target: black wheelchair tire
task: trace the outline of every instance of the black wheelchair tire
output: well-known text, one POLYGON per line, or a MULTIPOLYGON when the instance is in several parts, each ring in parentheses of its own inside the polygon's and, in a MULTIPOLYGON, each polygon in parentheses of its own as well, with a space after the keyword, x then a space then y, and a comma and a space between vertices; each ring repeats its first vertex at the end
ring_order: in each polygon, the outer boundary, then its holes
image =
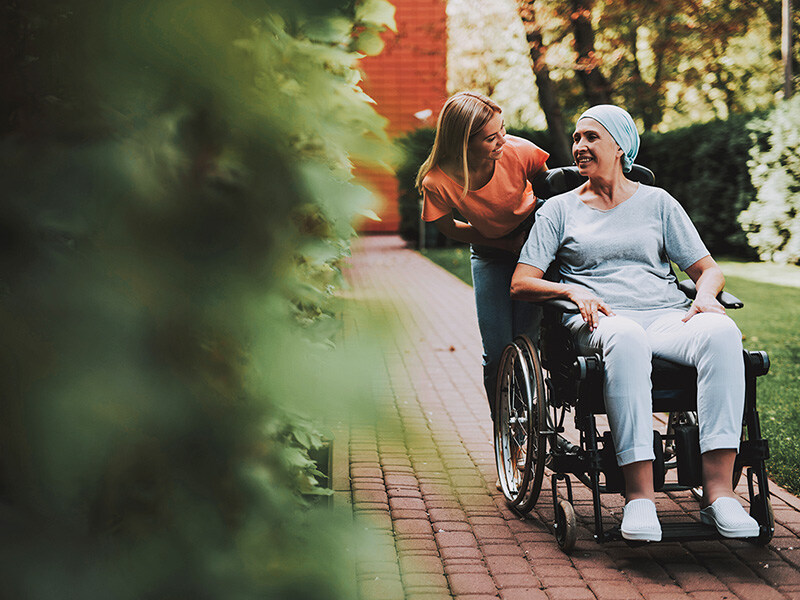
POLYGON ((544 374, 541 364, 538 351, 528 336, 520 335, 515 340, 515 345, 520 348, 528 363, 528 368, 531 379, 530 390, 533 395, 530 402, 532 409, 530 448, 528 454, 526 466, 531 472, 529 483, 523 500, 515 508, 522 513, 528 513, 535 506, 541 491, 546 463, 548 462, 548 439, 545 433, 547 426, 547 404, 546 387, 544 381, 544 374))
POLYGON ((571 503, 563 499, 558 502, 556 510, 554 528, 554 532, 557 543, 559 547, 565 554, 569 554, 574 548, 577 537, 577 527, 574 509, 571 503))
POLYGON ((532 412, 530 385, 530 376, 526 360, 520 348, 512 343, 505 348, 499 363, 494 415, 494 440, 495 458, 501 491, 509 504, 513 509, 525 499, 531 477, 530 465, 532 444, 531 420, 529 416, 532 412), (519 452, 524 449, 525 461, 520 470, 519 452))

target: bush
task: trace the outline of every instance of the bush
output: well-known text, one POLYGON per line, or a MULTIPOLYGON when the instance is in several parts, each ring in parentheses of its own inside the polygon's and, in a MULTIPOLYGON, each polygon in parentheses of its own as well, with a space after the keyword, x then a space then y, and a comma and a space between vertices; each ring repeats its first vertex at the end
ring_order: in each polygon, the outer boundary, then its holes
POLYGON ((750 152, 751 160, 749 164, 752 180, 758 191, 755 201, 741 214, 739 219, 750 243, 758 252, 761 259, 784 263, 800 264, 800 95, 784 102, 763 119, 754 121, 751 125, 753 143, 750 152))
POLYGON ((754 252, 749 246, 737 220, 739 213, 748 206, 755 194, 748 170, 747 163, 751 140, 747 125, 752 116, 736 115, 724 121, 720 120, 695 125, 661 134, 644 134, 637 162, 651 168, 656 175, 656 184, 666 189, 683 205, 695 224, 708 248, 713 254, 754 258, 754 252))
POLYGON ((2 5, 0 44, 6 67, 0 74, 0 173, 3 183, 0 256, 0 322, 4 341, 0 355, 0 509, 0 576, 3 598, 49 598, 348 599, 357 596, 347 551, 351 515, 308 506, 307 493, 323 493, 310 452, 322 444, 318 415, 342 415, 353 398, 369 399, 364 358, 330 350, 337 324, 333 293, 341 278, 339 263, 348 252, 352 218, 371 201, 366 191, 352 182, 350 159, 380 159, 389 149, 382 121, 358 89, 357 50, 379 50, 379 33, 393 13, 384 0, 288 2, 147 1, 33 0, 2 5))

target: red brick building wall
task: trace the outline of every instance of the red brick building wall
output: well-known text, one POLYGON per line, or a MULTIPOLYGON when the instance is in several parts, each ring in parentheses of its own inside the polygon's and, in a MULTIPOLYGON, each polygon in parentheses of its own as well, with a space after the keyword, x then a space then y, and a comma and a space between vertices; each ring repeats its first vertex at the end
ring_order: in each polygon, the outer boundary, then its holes
MULTIPOLYGON (((389 120, 388 130, 391 137, 395 137, 426 124, 433 125, 447 94, 446 54, 447 50, 446 0, 391 0, 396 8, 397 33, 391 32, 384 34, 386 45, 382 53, 373 57, 366 57, 360 61, 364 75, 362 89, 377 102, 376 110, 389 120), (426 120, 414 115, 427 110, 432 114, 426 120)), ((363 231, 393 232, 398 230, 399 218, 397 207, 397 182, 393 175, 375 170, 358 169, 357 174, 362 181, 377 192, 382 199, 382 204, 377 211, 382 220, 365 222, 358 228, 363 231)))

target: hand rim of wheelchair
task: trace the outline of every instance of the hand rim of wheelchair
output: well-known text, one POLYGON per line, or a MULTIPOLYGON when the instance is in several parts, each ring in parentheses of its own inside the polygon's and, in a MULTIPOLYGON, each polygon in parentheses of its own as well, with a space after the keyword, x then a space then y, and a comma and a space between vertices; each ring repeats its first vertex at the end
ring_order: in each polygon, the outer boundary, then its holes
POLYGON ((495 399, 494 440, 496 464, 502 492, 512 509, 523 514, 529 512, 535 504, 541 490, 546 454, 546 440, 542 434, 540 425, 545 414, 544 380, 536 349, 527 337, 519 336, 514 343, 508 345, 501 356, 495 399), (525 460, 521 473, 517 454, 512 450, 524 448, 525 460))

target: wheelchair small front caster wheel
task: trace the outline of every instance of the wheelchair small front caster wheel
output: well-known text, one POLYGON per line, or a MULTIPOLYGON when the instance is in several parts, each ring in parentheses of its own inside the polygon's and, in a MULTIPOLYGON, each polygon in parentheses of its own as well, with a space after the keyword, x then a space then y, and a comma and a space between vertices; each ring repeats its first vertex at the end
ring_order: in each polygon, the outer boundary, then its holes
POLYGON ((750 515, 760 524, 760 532, 758 537, 750 539, 753 543, 759 546, 765 546, 771 541, 774 531, 774 512, 769 498, 762 500, 761 494, 756 494, 751 500, 750 515))
POLYGON ((569 554, 575 546, 577 535, 577 529, 575 513, 572 504, 565 500, 560 500, 556 510, 554 527, 556 540, 560 549, 565 553, 569 554))

